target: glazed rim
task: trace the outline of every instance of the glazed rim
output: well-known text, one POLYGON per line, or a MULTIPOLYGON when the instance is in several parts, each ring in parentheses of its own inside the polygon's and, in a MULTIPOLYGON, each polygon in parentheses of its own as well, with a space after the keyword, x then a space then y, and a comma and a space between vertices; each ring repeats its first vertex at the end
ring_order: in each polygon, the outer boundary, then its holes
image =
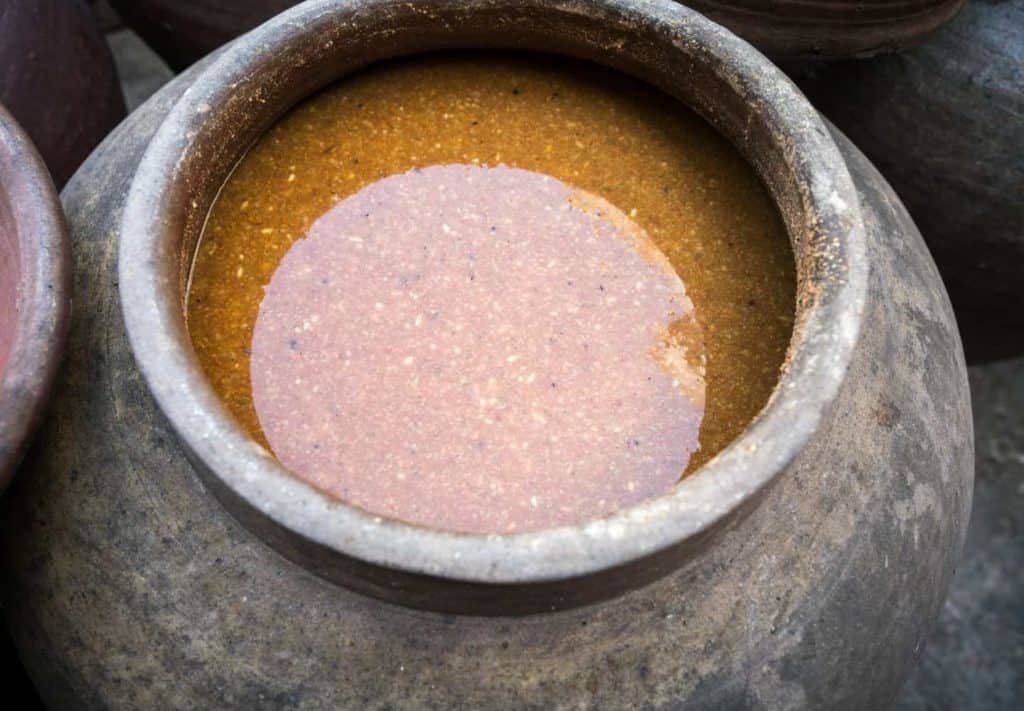
POLYGON ((341 559, 458 583, 513 585, 551 583, 608 571, 691 541, 737 512, 783 470, 811 438, 842 385, 860 327, 867 286, 864 230, 851 177, 823 121, 786 77, 752 47, 692 10, 669 1, 581 0, 314 0, 291 9, 235 42, 199 74, 159 128, 140 163, 125 207, 119 256, 120 292, 127 329, 139 369, 190 458, 218 496, 243 505, 228 508, 258 535, 272 541, 281 533, 341 559), (292 105, 339 77, 383 59, 442 49, 515 49, 554 52, 600 63, 644 79, 691 106, 737 146, 770 188, 792 239, 798 272, 798 314, 785 369, 769 404, 737 440, 666 494, 587 524, 511 535, 471 535, 429 529, 377 516, 330 497, 287 472, 229 413, 203 373, 191 345, 184 318, 184 289, 199 234, 217 191, 250 145, 292 105))
POLYGON ((41 416, 55 377, 66 334, 69 286, 69 255, 62 210, 48 170, 28 137, 10 114, 0 105, 0 229, 9 229, 17 255, 18 275, 17 299, 18 313, 6 365, 0 373, 0 492, 6 487, 41 416))

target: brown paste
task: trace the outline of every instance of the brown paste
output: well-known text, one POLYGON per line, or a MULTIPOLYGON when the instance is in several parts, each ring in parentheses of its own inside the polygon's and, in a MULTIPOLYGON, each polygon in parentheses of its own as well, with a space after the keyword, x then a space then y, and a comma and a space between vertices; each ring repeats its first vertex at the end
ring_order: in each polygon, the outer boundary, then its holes
POLYGON ((200 361, 232 412, 297 475, 372 512, 446 529, 486 532, 524 530, 587 520, 660 493, 726 446, 764 405, 778 377, 792 325, 795 281, 788 241, 771 199, 749 166, 706 123, 666 96, 609 70, 551 59, 481 54, 422 57, 375 67, 315 96, 289 113, 253 147, 224 187, 210 215, 193 270, 188 303, 189 326, 200 361), (649 284, 668 301, 627 301, 629 279, 649 284), (415 273, 433 285, 417 304, 409 279, 415 273), (490 227, 510 229, 512 244, 491 238, 490 227), (568 337, 549 351, 542 346, 559 329, 568 337), (451 185, 451 202, 438 199, 439 185, 451 185), (596 293, 572 292, 568 283, 585 284, 596 293), (488 262, 468 273, 471 254, 488 262), (489 225, 486 213, 501 214, 506 223, 489 225), (502 190, 479 189, 494 180, 506 182, 502 190), (601 292, 603 274, 619 291, 601 292), (461 276, 457 290, 441 286, 461 276))

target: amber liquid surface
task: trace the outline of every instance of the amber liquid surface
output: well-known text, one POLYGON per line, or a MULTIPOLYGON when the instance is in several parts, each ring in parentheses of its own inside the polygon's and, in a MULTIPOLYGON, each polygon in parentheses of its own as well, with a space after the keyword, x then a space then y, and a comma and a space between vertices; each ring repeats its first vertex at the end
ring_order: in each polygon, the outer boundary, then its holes
POLYGON ((786 233, 769 194, 741 155, 700 118, 662 93, 610 70, 554 58, 491 54, 429 55, 372 67, 319 93, 288 113, 250 150, 229 179, 213 207, 197 253, 188 298, 188 325, 200 362, 229 409, 259 441, 268 444, 255 408, 250 370, 254 328, 267 285, 285 254, 334 205, 381 179, 418 168, 449 164, 502 165, 543 173, 610 202, 640 227, 680 275, 700 323, 706 359, 706 397, 699 449, 690 457, 687 472, 699 467, 740 434, 766 402, 777 381, 792 329, 795 294, 794 264, 786 233))

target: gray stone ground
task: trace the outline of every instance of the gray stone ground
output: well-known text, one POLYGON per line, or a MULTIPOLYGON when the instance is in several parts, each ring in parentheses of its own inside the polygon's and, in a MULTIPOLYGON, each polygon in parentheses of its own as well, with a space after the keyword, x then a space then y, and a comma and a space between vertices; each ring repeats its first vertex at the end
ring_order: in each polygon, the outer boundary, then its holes
MULTIPOLYGON (((1024 358, 970 369, 976 436, 976 483, 973 514, 964 556, 938 624, 920 666, 905 687, 895 707, 900 711, 996 711, 1024 709, 1024 358)), ((171 77, 171 72, 132 32, 121 29, 108 34, 123 83, 129 110, 134 109, 171 77)))

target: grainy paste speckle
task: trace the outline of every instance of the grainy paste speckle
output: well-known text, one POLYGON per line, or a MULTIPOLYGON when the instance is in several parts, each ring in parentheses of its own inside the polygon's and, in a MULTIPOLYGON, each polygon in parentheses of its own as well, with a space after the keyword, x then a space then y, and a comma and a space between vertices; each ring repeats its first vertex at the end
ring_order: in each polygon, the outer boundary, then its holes
POLYGON ((320 93, 290 112, 252 148, 223 188, 209 216, 190 282, 187 318, 196 351, 215 388, 242 423, 300 476, 371 511, 455 530, 505 532, 586 520, 661 492, 726 446, 762 408, 777 380, 793 322, 795 275, 787 237, 770 197, 744 159, 704 122, 667 96, 612 71, 564 60, 492 54, 432 55, 377 66, 320 93), (495 210, 502 197, 466 187, 466 178, 513 181, 510 196, 531 194, 532 218, 509 202, 516 245, 481 241, 488 235, 452 202, 433 196, 430 175, 449 175, 453 192, 495 210), (570 292, 568 282, 592 284, 598 262, 615 274, 640 274, 675 305, 671 316, 664 301, 599 301, 570 292), (417 212, 399 199, 371 208, 362 233, 352 211, 375 195, 405 196, 424 194, 417 212), (408 279, 417 265, 431 284, 431 310, 415 311, 408 279), (541 393, 534 385, 549 372, 573 373, 573 387, 541 393), (545 361, 542 333, 561 328, 569 337, 545 361), (579 358, 587 327, 594 331, 592 368, 579 358), (489 261, 469 280, 470 253, 489 261), (329 284, 299 278, 303 262, 329 284), (448 293, 438 285, 458 274, 466 281, 448 293), (698 372, 701 341, 706 364, 705 378, 689 377, 698 372), (410 253, 424 246, 445 265, 410 253), (570 473, 556 469, 571 458, 580 463, 570 473), (583 248, 583 223, 596 229, 583 248), (692 451, 695 424, 700 422, 699 449, 692 451), (573 443, 563 452, 554 443, 563 436, 573 443), (446 334, 436 320, 463 328, 446 334), (703 423, 699 413, 701 385, 705 385, 703 423), (566 243, 551 240, 552 223, 566 243), (666 258, 682 281, 664 269, 666 258), (568 319, 570 305, 584 315, 568 319))

